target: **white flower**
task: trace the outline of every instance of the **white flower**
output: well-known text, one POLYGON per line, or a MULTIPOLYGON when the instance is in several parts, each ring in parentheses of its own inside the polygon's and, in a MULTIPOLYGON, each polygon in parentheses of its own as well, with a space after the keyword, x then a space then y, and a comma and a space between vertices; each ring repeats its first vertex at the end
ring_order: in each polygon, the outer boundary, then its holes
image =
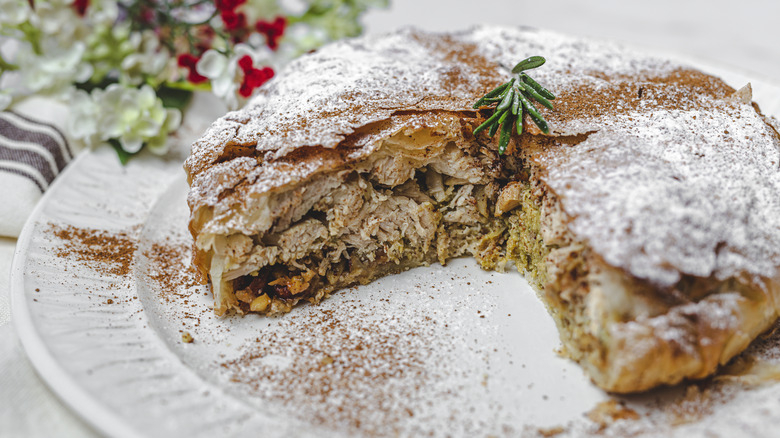
POLYGON ((158 135, 148 140, 147 145, 148 150, 155 154, 160 155, 164 154, 170 148, 167 142, 169 133, 173 132, 179 128, 182 118, 182 114, 178 109, 166 108, 166 117, 163 125, 159 131, 158 135))
POLYGON ((118 84, 111 84, 99 96, 98 100, 105 114, 102 118, 101 140, 117 139, 124 150, 130 153, 138 152, 146 139, 154 137, 159 134, 166 117, 166 112, 151 86, 145 85, 139 89, 131 88, 118 84))
POLYGON ((90 1, 84 17, 80 17, 73 6, 73 0, 48 0, 48 1, 35 1, 35 12, 30 17, 31 24, 37 29, 41 31, 45 37, 57 38, 61 46, 66 47, 74 41, 84 41, 99 28, 109 28, 115 25, 119 14, 117 2, 113 1, 90 1))
POLYGON ((140 89, 119 84, 111 84, 104 90, 96 89, 90 94, 80 90, 75 90, 71 93, 70 98, 73 110, 67 124, 69 134, 90 147, 109 140, 117 140, 122 148, 129 153, 137 153, 146 143, 154 153, 161 154, 168 150, 166 142, 168 134, 178 128, 181 120, 181 113, 177 110, 164 108, 161 101, 150 86, 144 85, 140 89))
POLYGON ((76 12, 72 5, 72 0, 53 0, 44 2, 38 1, 35 2, 35 13, 30 16, 30 22, 34 28, 41 32, 42 39, 53 39, 57 41, 59 46, 66 47, 75 41, 82 40, 89 31, 86 21, 81 19, 76 12))
POLYGON ((98 80, 117 67, 122 57, 134 49, 129 43, 130 23, 117 23, 119 12, 116 1, 90 1, 83 17, 77 13, 72 0, 35 1, 35 9, 28 16, 29 26, 37 31, 31 35, 20 36, 19 40, 31 43, 18 51, 18 55, 26 58, 26 67, 32 67, 34 82, 41 80, 39 76, 47 72, 46 64, 52 65, 52 60, 73 60, 73 55, 79 53, 78 65, 64 65, 50 81, 52 85, 40 84, 31 86, 29 92, 55 92, 61 89, 62 79, 70 76, 74 83, 84 82, 94 74, 98 80), (39 64, 39 68, 34 68, 34 64, 39 64))
POLYGON ((115 1, 91 1, 87 9, 86 18, 93 26, 113 26, 119 17, 119 2, 115 1))
MULTIPOLYGON (((87 45, 87 53, 95 71, 94 78, 101 79, 110 74, 116 69, 123 58, 131 53, 135 48, 131 39, 132 31, 129 23, 119 23, 113 26, 95 26, 90 34, 85 37, 85 41, 87 45)), ((137 38, 136 45, 140 42, 137 38)))
POLYGON ((0 29, 6 30, 6 27, 12 29, 28 20, 32 12, 28 2, 25 0, 0 0, 0 29))
POLYGON ((238 87, 236 80, 236 63, 231 61, 228 57, 212 49, 206 51, 196 65, 197 72, 203 76, 209 78, 211 85, 211 90, 214 94, 225 102, 229 109, 235 109, 238 105, 236 94, 238 87))
POLYGON ((142 33, 134 32, 130 35, 129 41, 133 48, 132 52, 121 61, 121 76, 124 81, 136 85, 140 84, 145 76, 160 80, 164 79, 172 65, 171 58, 167 49, 161 47, 158 36, 152 30, 147 30, 142 33))
POLYGON ((229 109, 235 109, 245 100, 237 94, 240 85, 241 71, 238 65, 238 60, 244 56, 249 55, 253 60, 253 65, 259 57, 258 51, 245 44, 237 44, 234 48, 234 56, 228 57, 212 49, 205 52, 196 65, 197 72, 210 80, 212 92, 221 99, 223 100, 229 109))
POLYGON ((71 137, 84 143, 84 146, 93 147, 100 143, 100 119, 103 112, 99 104, 92 95, 82 90, 77 90, 73 87, 68 95, 68 101, 71 107, 71 111, 66 124, 67 131, 71 137))
POLYGON ((86 48, 84 44, 80 42, 73 43, 68 49, 62 49, 49 39, 40 43, 41 55, 36 54, 30 44, 23 41, 18 48, 14 61, 19 68, 12 73, 19 78, 22 86, 29 92, 45 92, 55 94, 59 93, 68 88, 71 84, 84 82, 90 78, 93 72, 91 66, 82 59, 86 48))

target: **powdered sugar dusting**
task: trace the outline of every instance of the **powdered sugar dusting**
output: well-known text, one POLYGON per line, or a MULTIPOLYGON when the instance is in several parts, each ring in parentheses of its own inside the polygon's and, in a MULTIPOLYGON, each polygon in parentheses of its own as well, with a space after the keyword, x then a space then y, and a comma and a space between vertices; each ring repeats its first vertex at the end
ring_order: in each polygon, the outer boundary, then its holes
POLYGON ((684 274, 700 277, 714 277, 721 280, 746 272, 772 278, 780 261, 780 154, 778 137, 750 105, 727 101, 716 101, 703 97, 697 110, 639 108, 626 114, 600 119, 600 129, 579 145, 552 152, 544 165, 550 166, 545 180, 559 195, 566 211, 574 217, 570 227, 611 264, 625 268, 634 275, 664 285, 672 285, 684 274))
POLYGON ((546 30, 527 28, 520 29, 495 26, 482 26, 465 35, 463 39, 479 46, 479 53, 489 60, 494 60, 504 67, 503 75, 507 76, 510 70, 519 60, 532 55, 543 55, 547 61, 542 68, 533 70, 532 74, 535 79, 554 93, 576 85, 581 82, 598 78, 630 75, 636 78, 666 75, 678 66, 652 56, 643 55, 614 42, 584 39, 546 30))

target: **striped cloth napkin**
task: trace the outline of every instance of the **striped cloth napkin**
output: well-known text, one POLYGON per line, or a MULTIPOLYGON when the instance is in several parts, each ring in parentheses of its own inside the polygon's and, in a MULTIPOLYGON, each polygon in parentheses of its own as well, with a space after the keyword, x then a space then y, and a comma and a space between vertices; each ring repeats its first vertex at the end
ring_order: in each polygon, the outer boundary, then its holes
MULTIPOLYGON (((48 123, 32 116, 36 111, 29 104, 9 111, 0 112, 0 185, 3 189, 0 195, 0 235, 14 237, 18 236, 27 218, 45 191, 73 158, 74 154, 61 130, 52 123, 48 123)), ((48 105, 46 110, 37 113, 50 120, 61 112, 48 105)))

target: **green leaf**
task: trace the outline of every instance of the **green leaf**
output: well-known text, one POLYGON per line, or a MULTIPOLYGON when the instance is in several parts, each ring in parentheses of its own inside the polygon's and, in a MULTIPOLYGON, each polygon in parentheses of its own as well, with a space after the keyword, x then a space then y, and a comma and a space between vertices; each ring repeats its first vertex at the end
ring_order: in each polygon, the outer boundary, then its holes
POLYGON ((485 102, 489 102, 493 101, 493 98, 502 94, 506 89, 506 88, 510 86, 510 81, 497 87, 488 93, 483 97, 477 101, 473 107, 475 109, 480 108, 485 102))
POLYGON ((534 69, 542 65, 546 62, 546 58, 539 56, 532 56, 521 61, 512 69, 512 73, 516 74, 526 70, 534 69))
POLYGON ((533 79, 524 72, 521 76, 521 80, 535 90, 540 95, 550 100, 554 100, 555 98, 554 94, 539 84, 533 79))
POLYGON ((509 110, 505 110, 500 114, 502 114, 498 121, 492 125, 489 133, 489 137, 492 138, 498 130, 499 126, 504 123, 510 113, 510 111, 509 110))
POLYGON ((499 155, 503 155, 509 142, 511 135, 513 123, 510 117, 502 121, 502 125, 501 132, 499 139, 499 147, 498 149, 499 155))
POLYGON ((549 101, 555 99, 554 95, 523 72, 543 65, 546 61, 544 57, 538 56, 531 56, 521 61, 513 68, 512 73, 520 75, 497 87, 478 100, 474 106, 475 109, 495 103, 494 113, 473 131, 474 135, 489 128, 488 136, 492 138, 500 128, 501 132, 499 139, 499 153, 503 154, 511 139, 512 125, 516 126, 517 134, 520 135, 523 131, 524 114, 527 113, 531 119, 545 135, 549 133, 549 126, 532 101, 535 101, 552 110, 554 105, 549 101))
POLYGON ((526 97, 521 95, 520 99, 525 109, 528 113, 532 120, 540 129, 543 133, 548 134, 549 132, 549 127, 544 119, 533 104, 526 97))
POLYGON ((511 110, 513 115, 517 115, 518 111, 521 107, 520 101, 519 98, 520 90, 516 88, 514 90, 511 110))
POLYGON ((480 132, 485 129, 492 124, 498 119, 501 117, 502 113, 497 111, 495 113, 473 131, 473 135, 475 136, 480 132))
POLYGON ((499 104, 496 109, 497 112, 501 112, 507 109, 511 106, 513 100, 514 92, 514 88, 511 86, 515 83, 513 78, 510 82, 510 86, 506 90, 503 95, 504 96, 502 100, 499 104))
POLYGON ((540 116, 536 116, 534 115, 529 112, 529 114, 531 118, 534 122, 544 134, 549 134, 549 128, 547 123, 545 119, 540 116))
POLYGON ((533 88, 529 87, 526 91, 528 95, 549 109, 553 109, 553 107, 552 103, 548 101, 548 100, 537 93, 533 88))
POLYGON ((192 91, 178 88, 174 88, 166 86, 161 86, 157 91, 157 95, 161 100, 164 107, 177 109, 183 112, 192 99, 193 93, 192 91))
POLYGON ((118 158, 120 162, 123 166, 129 162, 130 158, 138 153, 130 153, 122 149, 121 145, 117 139, 111 139, 107 141, 114 149, 117 154, 118 158))
POLYGON ((516 128, 518 136, 523 132, 523 109, 522 104, 518 110, 518 111, 516 123, 516 128))
POLYGON ((493 90, 491 92, 487 93, 485 97, 489 98, 498 96, 502 94, 510 84, 511 81, 503 84, 497 87, 493 90))
POLYGON ((488 135, 491 138, 493 138, 498 130, 499 127, 502 120, 505 118, 506 112, 504 112, 498 122, 493 123, 493 124, 490 129, 488 135))

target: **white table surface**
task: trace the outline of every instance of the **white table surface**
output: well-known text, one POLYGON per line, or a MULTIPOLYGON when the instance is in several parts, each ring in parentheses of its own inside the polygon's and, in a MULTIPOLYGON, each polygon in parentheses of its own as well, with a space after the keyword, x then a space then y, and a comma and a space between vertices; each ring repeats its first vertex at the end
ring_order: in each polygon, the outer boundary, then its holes
MULTIPOLYGON (((657 0, 644 2, 620 0, 538 0, 534 1, 518 0, 391 0, 392 6, 389 10, 369 12, 364 21, 368 33, 378 33, 409 25, 436 31, 463 29, 475 24, 530 25, 585 36, 611 39, 654 50, 665 51, 750 72, 751 76, 780 81, 780 3, 773 0, 744 0, 737 2, 718 0, 657 0)), ((0 237, 0 437, 43 437, 96 436, 94 431, 59 402, 38 377, 21 349, 12 324, 8 296, 9 273, 16 239, 0 237)))

